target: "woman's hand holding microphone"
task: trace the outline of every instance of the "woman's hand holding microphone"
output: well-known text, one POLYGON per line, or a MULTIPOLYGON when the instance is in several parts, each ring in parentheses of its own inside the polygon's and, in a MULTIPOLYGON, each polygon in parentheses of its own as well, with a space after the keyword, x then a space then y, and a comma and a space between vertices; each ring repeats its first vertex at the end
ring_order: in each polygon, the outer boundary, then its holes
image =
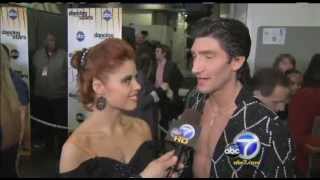
MULTIPOLYGON (((169 169, 175 165, 178 159, 176 155, 174 154, 174 150, 171 151, 166 153, 159 158, 149 163, 145 169, 140 173, 141 177, 146 178, 165 178, 168 173, 169 169)), ((179 177, 180 172, 176 172, 170 175, 171 178, 175 178, 179 177)), ((178 169, 181 171, 183 168, 184 166, 181 162, 178 169)))

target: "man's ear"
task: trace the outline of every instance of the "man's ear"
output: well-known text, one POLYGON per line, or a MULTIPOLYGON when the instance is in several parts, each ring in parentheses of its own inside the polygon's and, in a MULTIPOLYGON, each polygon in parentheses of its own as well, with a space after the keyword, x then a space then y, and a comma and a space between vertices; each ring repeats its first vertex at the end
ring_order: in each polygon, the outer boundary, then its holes
POLYGON ((236 58, 235 56, 231 62, 231 67, 233 71, 237 71, 241 68, 245 61, 245 57, 243 56, 237 56, 236 58))
POLYGON ((92 87, 95 93, 99 95, 102 94, 104 94, 105 90, 105 89, 104 85, 102 81, 96 78, 93 78, 92 85, 92 87))

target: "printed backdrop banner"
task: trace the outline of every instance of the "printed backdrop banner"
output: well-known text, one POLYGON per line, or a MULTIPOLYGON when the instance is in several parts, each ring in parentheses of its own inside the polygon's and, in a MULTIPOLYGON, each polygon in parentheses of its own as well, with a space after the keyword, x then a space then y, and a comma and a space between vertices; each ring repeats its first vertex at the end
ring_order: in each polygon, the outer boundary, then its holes
POLYGON ((72 129, 76 128, 83 119, 87 116, 88 112, 86 112, 79 100, 77 81, 77 73, 75 69, 70 64, 72 55, 75 51, 80 50, 91 47, 97 44, 103 40, 110 37, 121 38, 122 36, 122 8, 69 8, 67 16, 68 16, 68 127, 72 129))
POLYGON ((28 51, 28 40, 27 19, 27 15, 26 8, 14 7, 1 7, 1 43, 5 44, 9 48, 11 59, 11 65, 12 69, 19 73, 23 78, 29 86, 29 71, 28 58, 29 60, 28 51))
MULTIPOLYGON (((5 44, 9 49, 11 65, 11 68, 19 74, 29 87, 29 71, 28 40, 28 31, 27 12, 26 8, 20 7, 1 7, 0 17, 1 19, 1 24, 0 28, 1 32, 1 43, 5 44)), ((27 150, 31 150, 31 143, 30 120, 30 116, 29 111, 27 111, 26 118, 27 123, 24 137, 23 144, 27 150)))

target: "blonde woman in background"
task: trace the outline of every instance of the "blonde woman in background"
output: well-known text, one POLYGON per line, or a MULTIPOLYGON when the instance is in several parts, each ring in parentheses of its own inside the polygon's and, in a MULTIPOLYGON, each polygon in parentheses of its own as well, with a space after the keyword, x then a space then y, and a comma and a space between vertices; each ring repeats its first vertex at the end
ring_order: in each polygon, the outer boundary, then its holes
POLYGON ((1 149, 1 156, 0 177, 17 177, 16 169, 15 164, 16 159, 19 145, 23 137, 25 124, 21 115, 22 110, 21 107, 22 107, 19 101, 18 95, 10 75, 10 64, 9 57, 5 50, 3 46, 1 46, 0 73, 1 80, 0 81, 0 91, 1 95, 0 102, 0 115, 1 125, 0 129, 1 149))

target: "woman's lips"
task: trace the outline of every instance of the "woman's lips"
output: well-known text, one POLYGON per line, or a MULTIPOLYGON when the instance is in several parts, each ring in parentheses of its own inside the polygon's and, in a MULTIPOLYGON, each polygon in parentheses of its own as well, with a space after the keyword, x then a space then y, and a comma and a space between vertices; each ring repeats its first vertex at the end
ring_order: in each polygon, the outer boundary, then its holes
POLYGON ((138 99, 138 98, 137 94, 135 94, 128 97, 132 100, 135 101, 139 100, 138 99))

